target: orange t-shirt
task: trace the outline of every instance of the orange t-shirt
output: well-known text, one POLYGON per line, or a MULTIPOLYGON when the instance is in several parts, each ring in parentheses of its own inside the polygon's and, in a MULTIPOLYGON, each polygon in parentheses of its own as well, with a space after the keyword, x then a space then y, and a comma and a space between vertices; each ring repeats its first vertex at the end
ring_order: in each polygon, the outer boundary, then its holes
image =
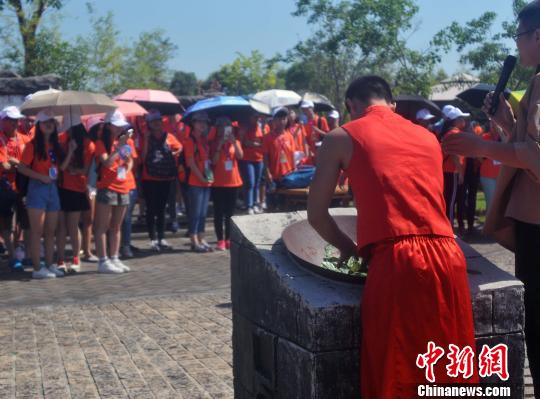
POLYGON ((316 114, 313 119, 308 121, 307 122, 304 127, 306 136, 310 144, 315 143, 319 139, 313 133, 314 130, 313 127, 316 127, 325 132, 329 132, 329 127, 326 118, 322 117, 316 114))
MULTIPOLYGON (((454 158, 452 155, 444 154, 443 165, 443 172, 446 173, 457 173, 458 171, 456 164, 455 166, 454 158)), ((463 133, 457 128, 452 128, 447 132, 445 136, 447 135, 458 134, 463 133)), ((459 157, 459 161, 463 166, 464 158, 465 157, 459 156, 459 157)))
MULTIPOLYGON (((136 187, 135 179, 132 170, 126 173, 125 178, 119 178, 119 167, 127 168, 127 160, 123 160, 120 156, 117 156, 114 162, 110 167, 106 167, 100 160, 101 156, 108 153, 102 140, 98 140, 95 149, 95 155, 98 166, 98 172, 97 189, 106 189, 120 193, 125 194, 136 187)), ((137 153, 132 139, 128 139, 127 143, 131 148, 131 157, 135 160, 137 157, 137 153)), ((117 144, 117 140, 111 147, 111 153, 113 153, 117 144)))
MULTIPOLYGON (((32 139, 28 136, 19 132, 15 132, 14 136, 8 138, 3 132, 0 132, 0 162, 8 162, 10 158, 14 158, 20 161, 22 157, 23 151, 26 143, 32 139)), ((8 170, 3 170, 0 166, 0 177, 5 177, 11 184, 14 190, 15 189, 16 173, 15 169, 11 168, 8 170)))
MULTIPOLYGON (((236 157, 236 151, 234 145, 231 143, 225 143, 221 149, 219 159, 213 170, 214 174, 214 181, 213 186, 218 187, 237 187, 242 186, 243 183, 239 171, 238 163, 236 157)), ((216 142, 211 151, 213 157, 217 148, 217 144, 216 142)), ((241 146, 240 142, 236 140, 237 146, 241 146)))
MULTIPOLYGON (((88 179, 86 174, 73 174, 69 172, 69 167, 64 171, 62 173, 62 177, 59 182, 59 186, 64 189, 83 193, 87 191, 87 183, 88 179)), ((95 146, 93 142, 88 139, 84 139, 83 144, 84 149, 83 152, 83 168, 87 168, 91 163, 94 156, 95 146)), ((68 132, 64 132, 59 135, 59 142, 67 155, 70 138, 68 132)), ((71 163, 74 163, 73 157, 71 163)))
POLYGON ((296 151, 300 151, 305 152, 305 142, 306 134, 304 126, 299 123, 296 123, 290 127, 289 130, 294 139, 296 148, 296 151))
POLYGON ((291 134, 287 129, 282 134, 270 133, 263 138, 263 153, 268 156, 268 167, 274 180, 280 180, 285 175, 295 169, 294 164, 294 159, 295 145, 294 140, 291 134))
MULTIPOLYGON (((202 138, 195 143, 193 138, 189 137, 184 143, 185 158, 189 166, 189 159, 194 159, 199 171, 204 175, 206 168, 211 166, 209 156, 209 146, 206 139, 202 138)), ((188 184, 193 186, 204 187, 210 187, 212 184, 200 180, 196 175, 193 170, 191 170, 189 176, 188 184)))
POLYGON ((257 125, 256 129, 251 129, 246 131, 242 145, 244 155, 242 160, 253 162, 259 162, 263 161, 264 156, 262 146, 256 147, 249 146, 245 144, 245 141, 259 141, 262 145, 264 135, 260 127, 257 125))
MULTIPOLYGON (((480 173, 480 177, 491 178, 497 178, 499 174, 501 167, 501 163, 487 158, 485 158, 481 164, 480 173)), ((494 141, 490 134, 485 134, 481 136, 485 140, 490 141, 494 141)))
POLYGON ((46 143, 46 159, 42 159, 38 157, 34 157, 34 145, 35 139, 31 139, 25 146, 22 154, 21 163, 30 168, 34 171, 45 176, 49 176, 49 171, 54 165, 58 169, 58 164, 57 159, 52 160, 50 154, 51 147, 49 143, 46 143))
MULTIPOLYGON (((181 151, 183 147, 181 143, 177 140, 175 136, 169 133, 165 133, 167 134, 166 140, 166 144, 170 150, 174 153, 181 151)), ((163 181, 174 180, 176 177, 157 177, 149 175, 147 171, 146 164, 146 159, 142 160, 143 166, 143 170, 141 180, 150 181, 163 181)), ((178 157, 176 155, 175 159, 178 157)), ((149 134, 151 133, 146 133, 149 134)))

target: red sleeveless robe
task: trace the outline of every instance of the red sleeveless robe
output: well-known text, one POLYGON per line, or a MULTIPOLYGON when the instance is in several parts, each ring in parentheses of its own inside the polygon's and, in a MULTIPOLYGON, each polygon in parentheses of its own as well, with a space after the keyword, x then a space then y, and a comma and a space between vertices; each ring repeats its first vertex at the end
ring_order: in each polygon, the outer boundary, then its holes
POLYGON ((353 155, 347 172, 354 195, 358 214, 357 232, 359 254, 369 259, 369 271, 362 300, 361 383, 362 399, 408 399, 416 397, 417 384, 429 384, 425 377, 425 370, 416 366, 417 355, 426 353, 429 340, 443 348, 446 354, 435 365, 436 383, 477 383, 476 362, 474 375, 469 379, 447 377, 446 371, 448 347, 452 343, 462 349, 469 345, 475 353, 474 329, 470 293, 464 255, 455 241, 452 229, 446 217, 443 190, 442 152, 436 138, 425 129, 406 120, 385 106, 373 106, 368 108, 364 116, 343 126, 353 140, 353 155))

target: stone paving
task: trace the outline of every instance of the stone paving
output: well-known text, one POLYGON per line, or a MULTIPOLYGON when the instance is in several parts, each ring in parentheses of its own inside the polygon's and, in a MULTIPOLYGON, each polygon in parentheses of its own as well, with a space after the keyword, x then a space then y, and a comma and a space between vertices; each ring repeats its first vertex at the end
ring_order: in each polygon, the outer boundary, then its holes
MULTIPOLYGON (((229 288, 229 257, 227 253, 194 254, 188 251, 186 238, 177 238, 169 240, 177 250, 156 255, 146 250, 130 263, 133 272, 123 275, 98 275, 93 264, 84 264, 80 274, 50 281, 32 281, 29 274, 16 275, 0 270, 0 398, 189 398, 233 398, 231 332, 232 327, 229 288)), ((480 239, 472 242, 472 246, 497 265, 513 274, 513 255, 497 245, 480 239)), ((135 234, 135 245, 143 247, 148 244, 144 234, 135 234)), ((530 376, 527 368, 527 398, 533 398, 530 376)))

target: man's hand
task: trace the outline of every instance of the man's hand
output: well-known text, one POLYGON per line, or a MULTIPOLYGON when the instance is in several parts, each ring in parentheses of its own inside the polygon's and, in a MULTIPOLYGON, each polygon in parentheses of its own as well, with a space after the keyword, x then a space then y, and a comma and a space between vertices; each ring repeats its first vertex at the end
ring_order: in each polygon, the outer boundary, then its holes
MULTIPOLYGON (((510 103, 505 99, 504 94, 500 93, 499 104, 496 113, 491 118, 495 123, 507 130, 512 130, 515 122, 515 118, 510 103)), ((490 92, 484 99, 484 105, 482 109, 485 113, 489 115, 488 112, 492 105, 494 92, 490 92)))
POLYGON ((339 267, 345 263, 352 257, 357 255, 357 247, 355 243, 350 239, 347 239, 339 249, 340 251, 339 267))
POLYGON ((478 136, 468 133, 459 133, 445 136, 442 143, 443 151, 448 154, 455 155, 462 155, 468 157, 482 157, 481 151, 485 141, 478 136))

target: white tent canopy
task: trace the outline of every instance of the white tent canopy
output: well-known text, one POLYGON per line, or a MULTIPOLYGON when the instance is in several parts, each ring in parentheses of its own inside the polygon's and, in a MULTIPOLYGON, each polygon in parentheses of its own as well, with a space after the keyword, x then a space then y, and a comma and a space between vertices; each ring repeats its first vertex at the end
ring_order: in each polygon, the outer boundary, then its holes
POLYGON ((433 101, 454 101, 459 93, 474 86, 480 82, 478 78, 466 73, 458 73, 432 87, 432 92, 429 99, 433 101))

